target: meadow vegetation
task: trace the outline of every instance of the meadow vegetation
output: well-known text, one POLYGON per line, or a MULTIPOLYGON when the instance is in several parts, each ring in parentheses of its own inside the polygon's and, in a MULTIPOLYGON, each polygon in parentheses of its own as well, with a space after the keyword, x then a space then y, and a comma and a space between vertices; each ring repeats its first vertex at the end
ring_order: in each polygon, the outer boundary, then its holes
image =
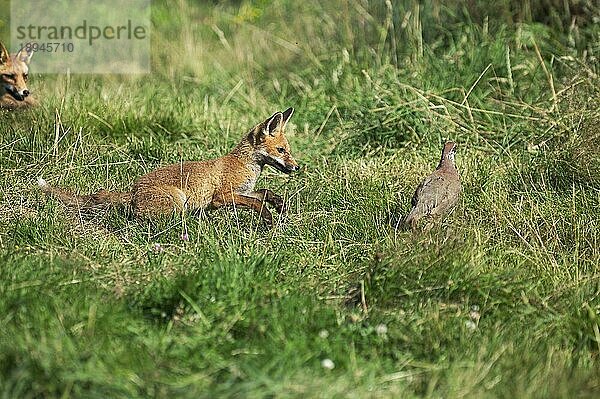
MULTIPOLYGON (((152 74, 145 76, 36 75, 34 56, 29 86, 42 105, 28 112, 0 113, 0 397, 7 398, 391 397, 590 398, 600 395, 600 8, 593 0, 459 1, 305 1, 271 0, 202 3, 184 1, 152 3, 152 74), (302 172, 289 176, 266 169, 258 185, 286 195, 290 209, 268 230, 253 212, 222 210, 150 221, 133 220, 120 211, 82 215, 44 197, 35 184, 36 178, 83 193, 104 189, 127 190, 136 177, 158 166, 185 160, 206 159, 226 154, 253 125, 290 106, 297 110, 286 133, 302 172), (447 138, 458 142, 457 163, 464 188, 458 208, 436 228, 418 235, 394 227, 408 210, 415 187, 437 164, 442 144, 447 138)), ((1 20, 0 33, 6 33, 7 20, 1 20)))

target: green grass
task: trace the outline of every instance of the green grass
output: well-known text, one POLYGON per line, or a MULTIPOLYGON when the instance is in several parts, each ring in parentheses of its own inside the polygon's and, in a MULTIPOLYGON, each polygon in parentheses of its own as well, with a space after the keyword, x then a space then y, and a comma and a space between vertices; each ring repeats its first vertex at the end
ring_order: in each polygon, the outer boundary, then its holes
POLYGON ((0 115, 0 398, 392 397, 589 398, 600 395, 600 69, 600 12, 594 1, 488 2, 403 2, 364 1, 300 2, 276 0, 199 6, 191 2, 153 3, 153 73, 148 76, 51 76, 32 74, 29 86, 42 102, 36 110, 0 115), (160 165, 186 160, 206 159, 227 153, 253 124, 290 105, 297 108, 287 135, 303 171, 290 177, 269 169, 258 183, 288 196, 290 210, 269 230, 250 212, 223 209, 179 219, 136 221, 117 211, 81 216, 44 197, 34 183, 37 176, 80 192, 128 188, 136 177, 160 165), (457 162, 464 188, 459 206, 440 226, 420 235, 394 229, 395 222, 408 211, 414 187, 436 166, 443 140, 458 141, 457 162), (334 361, 331 371, 321 366, 324 358, 334 361), (191 241, 180 241, 186 228, 191 241))

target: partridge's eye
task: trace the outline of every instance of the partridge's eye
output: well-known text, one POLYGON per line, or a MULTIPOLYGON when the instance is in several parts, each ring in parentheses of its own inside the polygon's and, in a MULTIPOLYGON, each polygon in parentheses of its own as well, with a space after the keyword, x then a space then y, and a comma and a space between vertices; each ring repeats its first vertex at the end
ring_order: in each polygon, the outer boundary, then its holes
POLYGON ((4 78, 5 78, 9 79, 14 80, 16 79, 16 75, 14 74, 2 74, 4 78))
POLYGON ((277 151, 282 154, 285 152, 285 148, 281 147, 277 147, 277 151))

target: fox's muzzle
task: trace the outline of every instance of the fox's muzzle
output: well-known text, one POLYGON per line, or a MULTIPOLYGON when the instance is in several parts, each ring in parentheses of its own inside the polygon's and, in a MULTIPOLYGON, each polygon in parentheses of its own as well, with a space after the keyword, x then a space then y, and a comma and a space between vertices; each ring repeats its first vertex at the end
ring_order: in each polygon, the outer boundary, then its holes
POLYGON ((300 168, 300 166, 298 165, 294 165, 289 168, 289 173, 294 172, 298 171, 300 168))
POLYGON ((13 86, 5 86, 7 92, 15 99, 19 101, 23 101, 26 97, 28 97, 30 93, 29 90, 25 89, 21 91, 16 90, 13 86))
POLYGON ((300 168, 294 159, 292 158, 285 159, 281 157, 267 155, 263 158, 265 163, 284 173, 289 174, 298 170, 300 168))
POLYGON ((297 165, 286 164, 282 164, 278 162, 275 162, 271 163, 271 166, 275 167, 276 169, 287 174, 289 174, 298 170, 299 170, 299 166, 297 165))
POLYGON ((290 161, 284 163, 285 167, 284 173, 290 174, 290 173, 298 171, 300 168, 299 166, 294 159, 290 159, 290 161))

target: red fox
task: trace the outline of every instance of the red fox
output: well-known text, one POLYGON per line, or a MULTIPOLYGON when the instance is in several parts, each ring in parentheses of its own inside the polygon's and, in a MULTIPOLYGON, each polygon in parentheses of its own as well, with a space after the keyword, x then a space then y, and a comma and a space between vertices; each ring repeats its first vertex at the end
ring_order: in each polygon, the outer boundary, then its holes
POLYGON ((27 85, 28 75, 29 69, 28 65, 33 55, 33 51, 31 47, 26 47, 22 49, 14 55, 10 55, 5 46, 0 42, 0 77, 2 86, 0 88, 0 108, 11 109, 27 107, 34 105, 35 101, 30 95, 27 85))
POLYGON ((76 195, 62 189, 52 187, 41 178, 37 181, 43 191, 54 196, 67 205, 86 209, 109 205, 131 206, 134 216, 151 216, 170 213, 174 211, 197 210, 211 207, 216 208, 228 205, 250 208, 257 212, 269 227, 273 222, 271 213, 264 204, 269 203, 279 212, 283 211, 284 203, 283 198, 267 189, 253 190, 264 166, 269 165, 287 174, 298 170, 299 166, 290 153, 290 146, 284 134, 284 128, 294 112, 292 107, 283 112, 277 112, 267 119, 250 130, 230 153, 217 159, 205 161, 183 162, 159 168, 137 179, 130 192, 114 192, 103 190, 91 195, 76 195))

